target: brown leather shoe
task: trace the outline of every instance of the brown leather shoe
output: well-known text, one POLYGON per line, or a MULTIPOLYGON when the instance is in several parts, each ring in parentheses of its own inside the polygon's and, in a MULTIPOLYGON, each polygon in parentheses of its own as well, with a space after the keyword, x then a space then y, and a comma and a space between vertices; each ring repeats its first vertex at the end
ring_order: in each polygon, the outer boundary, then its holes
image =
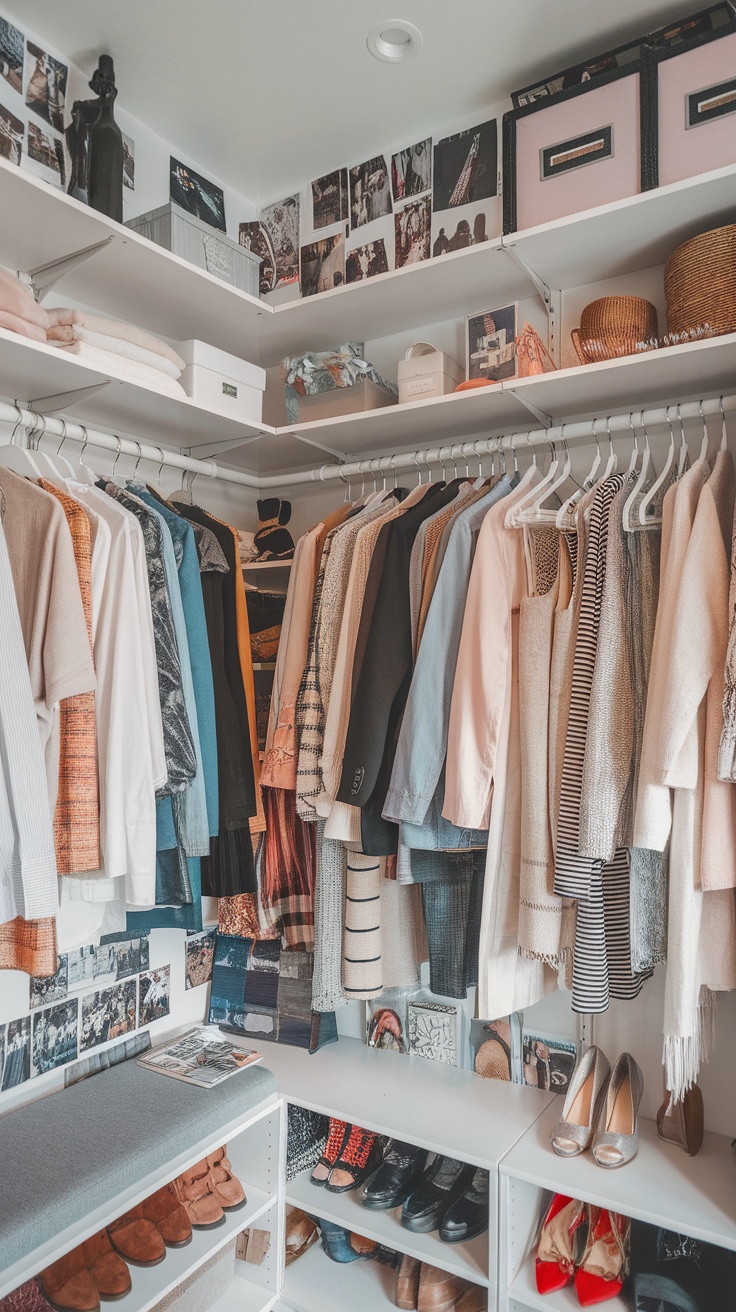
POLYGON ((468 1288, 468 1283, 461 1278, 441 1269, 422 1262, 417 1305, 418 1312, 452 1312, 461 1296, 468 1288))
POLYGON ((193 1228, 210 1228, 223 1224, 225 1220, 225 1213, 211 1190, 209 1180, 210 1167, 205 1159, 186 1172, 182 1173, 173 1183, 178 1197, 186 1212, 193 1228))
POLYGON ((190 1243, 192 1238, 192 1225, 186 1210, 180 1201, 173 1183, 170 1183, 152 1195, 140 1205, 140 1213, 143 1219, 149 1221, 157 1227, 166 1245, 170 1247, 183 1247, 190 1243))
POLYGON ((421 1265, 420 1260, 405 1254, 402 1259, 397 1279, 396 1302, 397 1308, 406 1310, 406 1312, 417 1312, 421 1265))
POLYGON ((247 1201, 245 1193, 239 1180, 232 1173, 231 1163, 226 1155, 226 1150, 224 1146, 206 1158, 209 1165, 209 1182, 210 1190, 221 1207, 226 1210, 235 1210, 244 1206, 247 1201))
POLYGON ((487 1312, 488 1306, 488 1295, 487 1290, 479 1286, 470 1285, 467 1290, 461 1297, 456 1306, 456 1312, 487 1312))
POLYGON ((38 1277, 42 1290, 55 1312, 100 1312, 100 1298, 98 1289, 87 1267, 81 1245, 39 1273, 38 1277))
POLYGON ((166 1253, 164 1241, 157 1227, 142 1216, 140 1205, 111 1224, 107 1229, 113 1247, 126 1261, 138 1266, 151 1266, 163 1261, 166 1253))

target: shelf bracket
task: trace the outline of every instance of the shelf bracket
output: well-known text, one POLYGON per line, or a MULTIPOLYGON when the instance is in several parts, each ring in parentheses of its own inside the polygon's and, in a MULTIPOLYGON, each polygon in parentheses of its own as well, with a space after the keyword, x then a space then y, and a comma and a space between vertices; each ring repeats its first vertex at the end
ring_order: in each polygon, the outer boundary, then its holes
POLYGON ((504 243, 503 249, 507 251, 510 256, 514 261, 527 275, 547 308, 550 302, 550 288, 546 283, 526 261, 520 253, 514 243, 507 245, 504 243))
POLYGON ((518 391, 512 387, 507 387, 503 390, 509 392, 539 420, 543 427, 548 428, 553 427, 553 420, 551 416, 527 398, 523 391, 518 391))
POLYGON ((279 430, 279 436, 291 436, 296 440, 311 446, 333 456, 339 461, 343 463, 349 462, 350 457, 347 453, 333 448, 323 443, 288 429, 279 430))
POLYGON ((69 409, 73 406, 96 395, 109 386, 112 380, 106 379, 105 381, 82 388, 74 389, 69 391, 31 400, 29 404, 31 409, 41 414, 50 414, 69 409))
POLYGON ((266 436, 265 432, 260 431, 252 435, 224 440, 220 442, 194 447, 182 448, 180 453, 196 459, 208 459, 231 449, 246 446, 266 436))
POLYGON ((31 282, 39 301, 61 279, 92 258, 108 246, 115 239, 113 234, 99 242, 59 259, 37 267, 30 271, 31 282))

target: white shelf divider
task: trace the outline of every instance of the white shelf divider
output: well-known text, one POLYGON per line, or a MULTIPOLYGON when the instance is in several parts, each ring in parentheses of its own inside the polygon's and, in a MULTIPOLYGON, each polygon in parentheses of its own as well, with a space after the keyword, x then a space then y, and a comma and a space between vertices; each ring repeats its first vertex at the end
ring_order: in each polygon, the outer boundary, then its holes
POLYGON ((347 1264, 335 1263, 324 1253, 319 1242, 286 1270, 286 1282, 280 1296, 282 1303, 294 1312, 363 1312, 388 1312, 396 1307, 395 1298, 397 1272, 374 1261, 357 1261, 347 1264))

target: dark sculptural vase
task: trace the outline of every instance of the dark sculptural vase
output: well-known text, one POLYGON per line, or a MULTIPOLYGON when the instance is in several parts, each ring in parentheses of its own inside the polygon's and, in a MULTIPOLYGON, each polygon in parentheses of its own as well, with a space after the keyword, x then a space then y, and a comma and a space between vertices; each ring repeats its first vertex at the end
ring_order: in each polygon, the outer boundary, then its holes
POLYGON ((74 101, 71 123, 66 130, 66 137, 72 160, 72 166, 68 192, 97 210, 120 222, 123 220, 123 173, 124 155, 122 133, 114 118, 114 102, 117 95, 113 62, 111 56, 103 55, 89 85, 96 94, 97 100, 74 101))

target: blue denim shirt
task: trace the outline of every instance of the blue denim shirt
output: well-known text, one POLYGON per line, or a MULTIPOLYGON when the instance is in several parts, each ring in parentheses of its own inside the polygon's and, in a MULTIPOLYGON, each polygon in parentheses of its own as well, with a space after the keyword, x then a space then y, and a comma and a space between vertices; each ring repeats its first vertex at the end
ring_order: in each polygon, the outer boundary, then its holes
POLYGON ((459 829, 441 816, 444 788, 444 766, 452 695, 468 585, 479 530, 489 508, 512 490, 512 480, 505 474, 485 496, 455 516, 421 640, 399 738, 383 815, 388 819, 402 823, 402 840, 407 846, 427 849, 481 846, 487 842, 487 832, 459 829))

